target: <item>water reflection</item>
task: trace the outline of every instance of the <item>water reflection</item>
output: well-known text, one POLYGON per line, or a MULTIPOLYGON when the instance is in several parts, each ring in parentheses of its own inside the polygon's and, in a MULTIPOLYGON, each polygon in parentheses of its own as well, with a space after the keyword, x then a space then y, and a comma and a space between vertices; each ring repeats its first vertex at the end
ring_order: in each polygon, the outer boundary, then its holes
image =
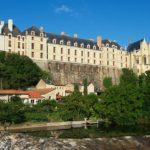
POLYGON ((116 137, 130 135, 134 136, 135 135, 143 135, 150 134, 150 126, 137 126, 139 125, 133 126, 126 126, 106 127, 104 126, 98 127, 96 125, 92 126, 87 126, 86 130, 84 127, 80 128, 75 128, 63 130, 51 131, 43 131, 31 132, 25 133, 32 136, 41 137, 50 138, 48 137, 63 138, 90 138, 107 137, 116 137))

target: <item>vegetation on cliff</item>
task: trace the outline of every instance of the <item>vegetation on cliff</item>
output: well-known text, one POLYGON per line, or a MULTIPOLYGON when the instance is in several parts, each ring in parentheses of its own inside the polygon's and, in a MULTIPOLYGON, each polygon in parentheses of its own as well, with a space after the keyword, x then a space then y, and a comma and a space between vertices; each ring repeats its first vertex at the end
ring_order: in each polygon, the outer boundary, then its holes
POLYGON ((21 56, 16 54, 12 54, 4 52, 0 52, 0 78, 1 86, 0 88, 7 89, 19 89, 17 88, 25 89, 28 87, 33 86, 42 78, 49 78, 49 76, 47 72, 43 72, 31 59, 26 56, 21 56))

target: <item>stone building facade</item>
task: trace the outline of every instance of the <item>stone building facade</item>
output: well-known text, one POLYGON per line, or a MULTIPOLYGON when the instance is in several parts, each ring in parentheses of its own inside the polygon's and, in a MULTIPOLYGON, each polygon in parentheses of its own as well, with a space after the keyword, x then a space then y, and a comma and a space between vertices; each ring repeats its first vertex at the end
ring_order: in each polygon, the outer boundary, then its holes
POLYGON ((138 42, 139 45, 137 49, 137 44, 131 43, 127 49, 122 48, 117 42, 111 40, 103 39, 99 36, 97 37, 95 42, 93 39, 83 39, 79 38, 76 34, 72 37, 67 35, 63 32, 59 35, 51 33, 45 32, 43 27, 38 28, 34 26, 31 27, 22 32, 20 30, 17 26, 13 24, 13 20, 9 19, 8 23, 0 22, 0 50, 5 51, 11 53, 17 53, 20 55, 26 55, 39 65, 43 70, 49 70, 53 78, 53 80, 58 81, 64 84, 68 83, 81 82, 85 78, 87 78, 89 82, 95 83, 96 87, 100 87, 102 85, 102 81, 105 76, 111 76, 114 83, 117 83, 121 72, 121 68, 132 68, 140 74, 149 69, 149 52, 150 46, 145 40, 138 42), (140 59, 138 64, 137 58, 137 57, 140 59), (145 64, 145 55, 147 59, 145 64))

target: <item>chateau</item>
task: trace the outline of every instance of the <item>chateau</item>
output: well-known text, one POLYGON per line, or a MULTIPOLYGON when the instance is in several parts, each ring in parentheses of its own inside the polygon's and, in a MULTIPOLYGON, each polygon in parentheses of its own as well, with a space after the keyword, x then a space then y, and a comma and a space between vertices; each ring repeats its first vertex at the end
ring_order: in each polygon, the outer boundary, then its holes
POLYGON ((59 35, 51 33, 44 31, 43 27, 38 28, 34 26, 31 27, 22 32, 17 26, 13 24, 13 20, 9 19, 7 24, 3 21, 0 22, 0 50, 5 51, 9 53, 16 53, 20 55, 25 55, 32 59, 36 63, 43 69, 49 70, 53 78, 53 80, 58 81, 64 84, 71 83, 77 83, 82 82, 84 78, 88 78, 88 82, 91 82, 95 84, 98 89, 102 85, 102 81, 105 76, 111 76, 114 83, 118 83, 118 78, 120 75, 122 68, 132 68, 138 74, 144 73, 145 71, 150 69, 150 44, 144 39, 135 42, 128 45, 127 49, 122 48, 117 42, 110 40, 104 39, 98 35, 95 42, 93 39, 83 39, 79 38, 77 34, 72 37, 68 35, 63 32, 59 35))

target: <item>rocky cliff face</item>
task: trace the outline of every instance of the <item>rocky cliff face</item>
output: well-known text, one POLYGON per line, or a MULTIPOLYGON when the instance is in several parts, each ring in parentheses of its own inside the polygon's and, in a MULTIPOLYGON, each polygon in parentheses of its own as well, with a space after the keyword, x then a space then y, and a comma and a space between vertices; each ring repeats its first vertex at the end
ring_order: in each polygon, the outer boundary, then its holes
POLYGON ((0 150, 149 150, 150 146, 150 136, 136 137, 130 137, 110 138, 105 138, 89 139, 91 138, 83 139, 66 139, 46 138, 37 138, 22 134, 12 134, 4 132, 2 133, 1 131, 0 136, 0 150))
POLYGON ((88 82, 92 82, 95 86, 97 90, 103 88, 102 84, 104 77, 108 76, 112 77, 112 80, 114 84, 117 84, 119 81, 119 79, 121 72, 122 71, 116 68, 109 68, 97 66, 77 64, 67 63, 49 62, 48 64, 48 68, 54 81, 56 81, 60 82, 64 84, 69 83, 82 83, 83 79, 87 78, 88 82))

